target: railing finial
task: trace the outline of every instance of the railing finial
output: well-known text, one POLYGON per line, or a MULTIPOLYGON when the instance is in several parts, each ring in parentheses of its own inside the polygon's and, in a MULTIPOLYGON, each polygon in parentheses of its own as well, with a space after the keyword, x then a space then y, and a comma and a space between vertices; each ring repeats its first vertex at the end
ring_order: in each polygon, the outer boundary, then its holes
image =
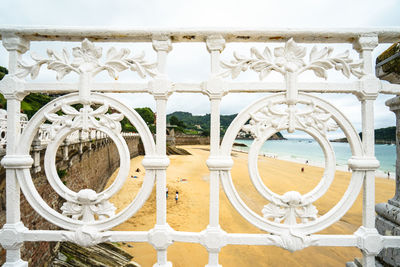
POLYGON ((225 39, 220 35, 212 35, 208 37, 207 36, 206 42, 207 48, 209 52, 210 53, 217 50, 220 52, 221 52, 224 50, 225 46, 225 39))
POLYGON ((29 40, 26 39, 15 34, 7 33, 2 36, 2 41, 3 45, 7 50, 8 51, 16 51, 22 54, 27 52, 30 48, 30 44, 29 40))
POLYGON ((152 41, 152 45, 154 50, 158 52, 159 51, 164 51, 168 53, 172 50, 172 43, 170 37, 166 35, 154 35, 152 41))

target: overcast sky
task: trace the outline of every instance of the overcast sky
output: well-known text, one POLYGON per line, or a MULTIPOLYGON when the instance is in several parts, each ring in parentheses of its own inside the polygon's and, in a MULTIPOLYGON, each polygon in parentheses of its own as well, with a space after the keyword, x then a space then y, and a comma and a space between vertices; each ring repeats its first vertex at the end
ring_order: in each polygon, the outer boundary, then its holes
MULTIPOLYGON (((214 0, 190 1, 164 0, 129 1, 119 0, 106 1, 98 0, 71 0, 65 1, 43 0, 27 1, 14 0, 2 1, 0 12, 0 25, 23 25, 90 26, 121 27, 229 27, 254 28, 283 27, 299 28, 328 27, 332 28, 343 27, 349 28, 360 27, 387 27, 400 26, 400 1, 394 0, 377 1, 373 0, 346 0, 324 1, 318 0, 284 1, 260 1, 248 0, 244 1, 226 0, 222 1, 214 0)), ((170 56, 168 73, 172 81, 202 81, 207 79, 209 71, 209 58, 204 44, 195 44, 175 44, 170 56)), ((200 95, 173 94, 168 105, 168 112, 179 110, 191 112, 195 114, 204 114, 209 112, 209 103, 207 97, 200 95)), ((359 131, 361 119, 359 103, 353 95, 333 95, 328 99, 349 117, 359 131)), ((224 98, 221 108, 222 115, 236 113, 261 96, 259 95, 229 95, 224 98)), ((395 125, 395 117, 383 103, 391 96, 380 96, 376 103, 376 128, 395 125)), ((145 95, 125 96, 121 98, 133 107, 148 106, 154 108, 153 98, 145 95)), ((71 48, 80 44, 74 43, 64 44, 32 43, 31 47, 39 54, 44 55, 48 46, 60 51, 62 47, 71 48)), ((153 61, 155 57, 150 44, 127 45, 134 52, 144 50, 148 59, 153 61)), ((249 53, 249 45, 242 46, 228 45, 222 55, 223 59, 231 60, 233 50, 242 49, 243 54, 249 53)), ((44 71, 37 81, 54 81, 55 77, 54 73, 44 71)), ((0 65, 7 66, 7 53, 1 46, 0 51, 0 65)), ((389 44, 378 46, 374 54, 377 55, 386 49, 389 44)), ((121 77, 122 81, 131 79, 132 73, 124 73, 121 77)), ((348 46, 334 46, 338 52, 352 48, 348 46)), ((317 81, 312 75, 306 75, 303 79, 310 81, 317 81)), ((77 77, 71 74, 64 81, 74 81, 77 77)), ((251 74, 243 74, 242 79, 252 79, 251 74)), ((329 77, 339 79, 337 74, 329 72, 329 77)), ((100 44, 106 51, 111 44, 100 44)), ((256 44, 262 50, 264 44, 256 44)), ((272 80, 280 78, 271 75, 272 80)), ((106 79, 104 74, 98 79, 106 79)), ((120 47, 127 47, 126 43, 120 47)))

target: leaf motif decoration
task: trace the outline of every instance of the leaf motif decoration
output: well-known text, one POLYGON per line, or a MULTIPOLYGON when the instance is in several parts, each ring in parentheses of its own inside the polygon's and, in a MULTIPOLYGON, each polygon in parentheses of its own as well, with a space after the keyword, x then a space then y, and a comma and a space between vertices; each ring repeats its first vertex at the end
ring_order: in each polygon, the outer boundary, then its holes
POLYGON ((271 52, 267 46, 262 54, 257 49, 253 47, 250 51, 252 57, 248 58, 235 52, 234 53, 234 59, 229 63, 221 61, 221 68, 227 69, 218 75, 221 77, 227 77, 231 76, 232 80, 233 79, 237 78, 241 72, 247 71, 249 69, 259 73, 259 79, 262 80, 273 70, 283 73, 285 71, 279 67, 273 62, 271 52))
POLYGON ((267 239, 273 243, 275 245, 285 249, 291 252, 292 252, 306 248, 306 247, 318 245, 318 241, 313 239, 309 236, 294 232, 291 228, 286 232, 285 232, 280 235, 267 235, 267 239))
POLYGON ((103 220, 111 217, 115 215, 116 207, 110 202, 105 200, 97 204, 79 204, 66 201, 61 208, 62 214, 66 216, 71 216, 72 219, 81 220, 84 218, 88 221, 95 221, 95 215, 97 215, 99 220, 103 220))
POLYGON ((299 127, 306 128, 313 128, 319 131, 324 137, 330 131, 336 131, 338 127, 337 123, 332 120, 332 115, 319 107, 314 102, 304 103, 306 108, 302 108, 296 104, 295 109, 294 117, 289 116, 289 109, 279 109, 278 106, 282 103, 268 103, 258 111, 250 115, 249 123, 242 126, 241 130, 251 134, 256 139, 262 138, 265 132, 270 128, 277 130, 289 128, 289 120, 294 120, 293 123, 299 127))
POLYGON ((251 134, 255 139, 262 138, 263 134, 266 130, 270 128, 279 129, 286 128, 288 120, 288 112, 282 111, 277 108, 278 104, 269 102, 265 107, 254 113, 250 115, 250 119, 249 123, 242 126, 243 131, 251 134))
POLYGON ((317 218, 318 211, 315 206, 311 204, 302 206, 293 206, 295 205, 283 206, 277 205, 273 203, 268 203, 270 204, 266 204, 262 210, 263 217, 267 219, 273 219, 277 223, 283 222, 286 224, 292 225, 297 224, 297 218, 300 218, 301 222, 304 223, 310 220, 316 220, 317 218))
POLYGON ((96 245, 100 243, 107 242, 111 240, 111 235, 103 232, 100 232, 96 229, 92 227, 88 226, 84 226, 80 227, 74 232, 69 231, 67 232, 62 233, 62 241, 69 241, 77 244, 84 247, 87 247, 96 245))
POLYGON ((70 216, 74 219, 78 220, 83 214, 83 210, 82 206, 76 204, 71 202, 65 202, 61 208, 61 210, 65 216, 70 216))
POLYGON ((335 56, 332 56, 333 48, 329 48, 325 47, 320 50, 318 50, 315 45, 310 52, 310 57, 309 64, 299 71, 299 74, 307 70, 312 70, 316 76, 326 79, 328 78, 327 74, 327 70, 335 68, 336 71, 341 71, 344 76, 348 78, 352 75, 358 78, 360 78, 366 74, 361 69, 363 64, 363 60, 354 61, 350 58, 348 49, 343 53, 339 54, 335 56))
POLYGON ((297 218, 299 218, 303 224, 304 223, 310 220, 316 220, 317 218, 318 211, 315 206, 310 203, 305 203, 303 198, 299 192, 293 191, 289 191, 282 196, 278 198, 273 198, 271 203, 265 205, 262 211, 263 217, 267 219, 273 219, 277 223, 281 223, 282 221, 286 224, 293 225, 297 224, 297 218))
POLYGON ((99 129, 103 127, 109 128, 113 131, 118 134, 121 132, 121 126, 120 121, 124 118, 124 114, 116 113, 111 114, 107 113, 109 109, 108 104, 104 104, 94 110, 89 106, 91 105, 86 105, 78 111, 71 106, 67 105, 62 105, 61 109, 64 115, 58 115, 55 113, 45 114, 46 119, 52 122, 53 127, 52 138, 53 140, 58 131, 65 127, 69 127, 73 130, 82 130, 87 131, 90 129, 99 129))
POLYGON ((309 70, 313 71, 316 76, 322 78, 327 79, 328 75, 326 70, 334 69, 342 72, 343 75, 348 78, 352 75, 358 78, 360 78, 366 74, 362 71, 363 60, 353 61, 349 55, 349 51, 333 56, 333 48, 329 47, 325 47, 319 50, 314 46, 311 50, 309 56, 309 61, 306 65, 304 61, 307 52, 305 47, 300 47, 292 38, 287 41, 283 47, 278 47, 274 49, 274 57, 267 46, 262 53, 253 47, 250 50, 250 57, 239 55, 234 51, 233 58, 230 62, 222 61, 219 63, 224 70, 218 75, 221 77, 230 77, 233 79, 237 78, 241 72, 247 71, 249 69, 259 73, 259 79, 262 80, 268 76, 271 71, 275 71, 284 75, 289 72, 299 74, 309 70))
POLYGON ((99 220, 103 220, 111 217, 115 215, 116 208, 111 202, 107 201, 105 201, 101 202, 93 207, 93 212, 98 215, 99 220))
POLYGON ((317 130, 325 137, 329 131, 336 131, 339 127, 336 122, 331 119, 332 115, 326 111, 315 105, 316 103, 312 102, 307 104, 306 110, 300 111, 296 113, 296 120, 298 124, 305 128, 313 128, 317 130))
POLYGON ((117 73, 129 69, 132 71, 137 72, 140 77, 144 78, 148 75, 154 77, 158 75, 158 71, 156 69, 157 63, 149 63, 144 60, 145 56, 144 52, 138 55, 129 58, 130 50, 125 48, 118 50, 113 47, 108 50, 107 55, 106 61, 104 64, 105 69, 108 71, 109 75, 115 79, 119 79, 117 73))
POLYGON ((38 76, 42 65, 47 65, 47 68, 56 72, 57 74, 56 79, 60 80, 73 71, 78 74, 88 73, 92 75, 93 77, 104 70, 108 72, 109 76, 115 79, 118 79, 118 73, 128 69, 132 71, 137 72, 140 77, 144 79, 147 75, 154 77, 158 75, 157 64, 155 63, 149 63, 145 60, 145 56, 144 52, 136 56, 129 57, 130 51, 129 49, 123 48, 118 50, 114 47, 110 48, 106 54, 106 59, 104 63, 99 62, 102 55, 102 47, 97 47, 86 38, 81 44, 81 47, 76 47, 72 49, 73 60, 71 62, 69 54, 65 48, 59 53, 49 49, 47 52, 48 58, 42 58, 34 53, 31 53, 31 58, 35 63, 30 65, 21 61, 18 62, 18 66, 19 70, 16 75, 20 78, 23 78, 30 75, 33 80, 38 76))
POLYGON ((73 219, 80 220, 87 222, 95 221, 95 217, 97 214, 98 219, 101 220, 114 216, 116 210, 115 206, 106 199, 98 202, 96 192, 90 189, 81 189, 75 197, 75 201, 66 201, 61 208, 63 214, 67 216, 71 216, 73 219))
POLYGON ((22 78, 26 77, 30 74, 32 80, 38 76, 41 66, 47 64, 47 68, 56 72, 57 74, 57 80, 61 80, 63 77, 71 72, 79 73, 78 69, 71 65, 67 51, 64 48, 62 55, 61 55, 54 51, 49 49, 47 52, 49 58, 42 58, 35 54, 36 53, 31 53, 31 59, 36 62, 32 65, 29 65, 21 61, 18 62, 18 66, 19 70, 16 74, 17 77, 22 78))

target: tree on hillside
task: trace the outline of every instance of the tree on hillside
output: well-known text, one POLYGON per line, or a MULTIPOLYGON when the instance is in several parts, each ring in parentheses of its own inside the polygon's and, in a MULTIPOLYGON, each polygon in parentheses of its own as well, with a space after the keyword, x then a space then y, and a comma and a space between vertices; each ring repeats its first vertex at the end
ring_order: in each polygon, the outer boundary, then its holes
POLYGON ((29 93, 31 94, 27 95, 21 103, 21 108, 26 115, 27 115, 29 119, 41 108, 53 99, 49 95, 34 93, 29 93))
MULTIPOLYGON (((143 107, 145 108, 135 108, 135 110, 142 118, 148 126, 151 132, 153 133, 155 132, 155 128, 154 124, 155 120, 155 115, 153 111, 148 107, 143 107)), ((125 116, 124 119, 121 121, 122 131, 127 132, 137 132, 137 130, 125 116)))
POLYGON ((184 129, 185 127, 186 129, 186 125, 183 121, 179 121, 178 123, 178 127, 180 127, 184 129))
POLYGON ((155 115, 153 111, 148 107, 143 107, 145 108, 135 108, 135 110, 143 119, 146 123, 147 125, 151 125, 154 124, 155 119, 155 115))
MULTIPOLYGON (((0 80, 2 80, 5 75, 8 74, 8 70, 5 68, 0 66, 0 80)), ((1 93, 0 96, 0 108, 5 109, 6 107, 6 101, 3 95, 1 93)))
POLYGON ((175 125, 178 126, 179 120, 176 116, 171 116, 173 117, 170 117, 169 121, 171 125, 175 125))
POLYGON ((121 122, 122 132, 136 132, 136 129, 125 116, 121 122))
POLYGON ((1 81, 3 77, 7 74, 8 74, 8 70, 5 68, 0 66, 0 79, 1 81))
POLYGON ((210 136, 210 131, 208 129, 204 129, 202 133, 200 134, 203 136, 210 136))
POLYGON ((177 126, 176 130, 182 132, 187 128, 185 123, 177 118, 176 116, 171 116, 169 119, 169 121, 171 125, 175 125, 177 126))

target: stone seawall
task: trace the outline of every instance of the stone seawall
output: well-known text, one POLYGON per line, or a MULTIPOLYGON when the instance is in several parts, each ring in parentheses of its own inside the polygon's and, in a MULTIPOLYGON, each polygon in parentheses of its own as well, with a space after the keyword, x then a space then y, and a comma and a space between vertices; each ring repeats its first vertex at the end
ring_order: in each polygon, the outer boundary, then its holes
MULTIPOLYGON (((63 157, 62 148, 57 154, 57 169, 61 179, 66 186, 75 192, 85 188, 90 188, 98 192, 102 191, 108 179, 119 165, 119 155, 116 146, 108 139, 101 139, 83 144, 83 148, 80 153, 76 145, 68 147, 68 160, 63 157)), ((22 258, 29 262, 29 266, 46 266, 48 262, 53 256, 53 252, 56 242, 26 242, 22 250, 22 258)), ((49 206, 59 211, 64 201, 51 187, 47 181, 45 174, 43 165, 44 151, 41 151, 41 171, 36 173, 32 172, 32 178, 39 193, 49 206)), ((21 193, 21 218, 25 226, 32 230, 54 230, 59 228, 48 222, 35 212, 26 200, 21 193)), ((5 222, 5 170, 1 166, 0 171, 0 226, 2 227, 5 222)), ((143 146, 138 136, 125 137, 132 158, 143 153, 143 146)), ((0 264, 3 264, 5 260, 5 250, 0 247, 0 264)))
POLYGON ((194 136, 187 135, 183 136, 175 136, 175 145, 209 145, 210 143, 210 138, 205 136, 194 136))

